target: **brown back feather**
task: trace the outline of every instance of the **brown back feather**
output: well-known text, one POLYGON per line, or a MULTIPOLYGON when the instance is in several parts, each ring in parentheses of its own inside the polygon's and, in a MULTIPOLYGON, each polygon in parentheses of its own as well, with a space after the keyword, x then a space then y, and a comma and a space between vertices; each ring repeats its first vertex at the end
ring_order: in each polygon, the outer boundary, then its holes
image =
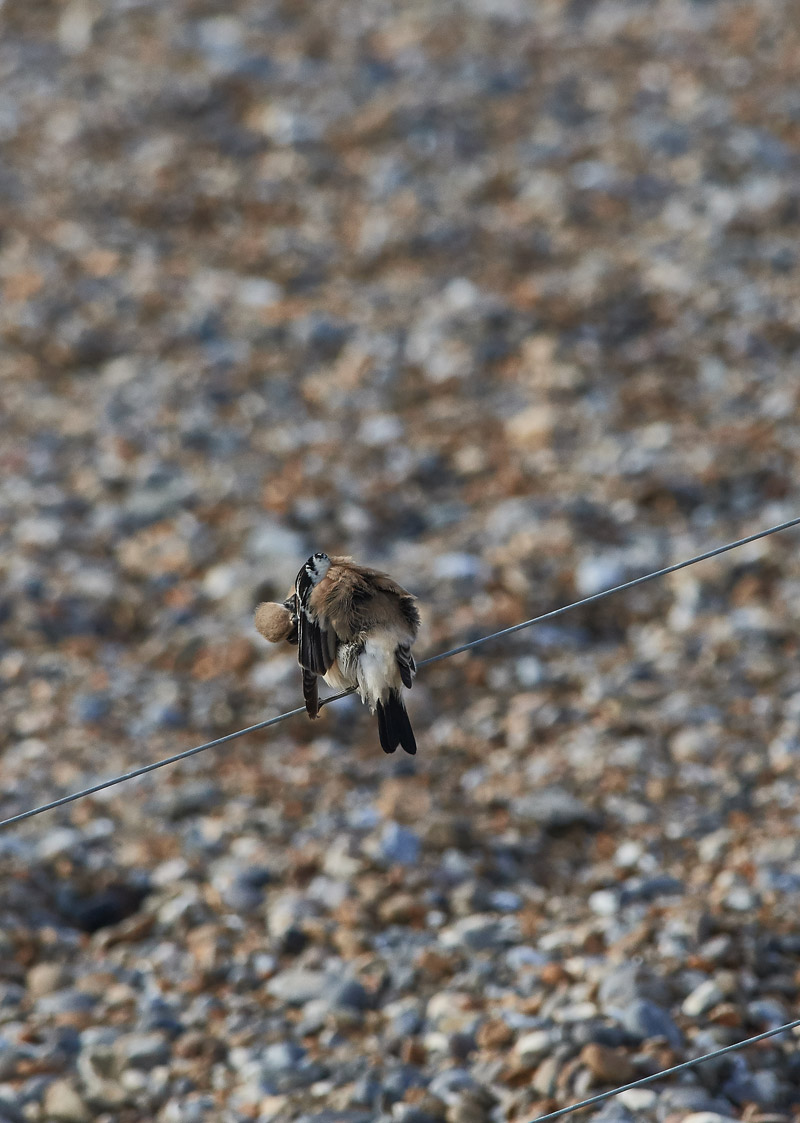
POLYGON ((354 565, 350 558, 334 557, 329 572, 312 592, 310 603, 315 613, 329 621, 340 640, 347 642, 355 640, 368 624, 384 627, 398 627, 414 637, 420 625, 414 597, 384 572, 354 565))

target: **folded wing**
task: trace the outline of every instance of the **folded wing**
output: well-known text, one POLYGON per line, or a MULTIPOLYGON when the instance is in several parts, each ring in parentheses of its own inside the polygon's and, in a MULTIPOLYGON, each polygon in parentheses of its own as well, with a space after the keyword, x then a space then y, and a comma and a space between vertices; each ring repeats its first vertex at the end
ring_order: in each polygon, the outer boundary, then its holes
POLYGON ((325 615, 315 612, 310 603, 314 585, 303 568, 297 576, 295 595, 297 620, 298 658, 301 666, 316 675, 324 675, 334 662, 336 652, 337 640, 336 634, 325 615))

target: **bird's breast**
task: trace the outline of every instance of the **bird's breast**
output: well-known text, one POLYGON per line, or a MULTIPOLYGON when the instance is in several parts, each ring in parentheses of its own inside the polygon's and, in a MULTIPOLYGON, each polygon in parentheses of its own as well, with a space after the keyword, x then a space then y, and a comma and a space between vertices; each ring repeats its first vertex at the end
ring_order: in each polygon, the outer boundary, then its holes
POLYGON ((337 648, 336 659, 324 677, 328 685, 338 690, 349 689, 358 686, 358 661, 363 648, 361 644, 353 643, 340 643, 337 648))

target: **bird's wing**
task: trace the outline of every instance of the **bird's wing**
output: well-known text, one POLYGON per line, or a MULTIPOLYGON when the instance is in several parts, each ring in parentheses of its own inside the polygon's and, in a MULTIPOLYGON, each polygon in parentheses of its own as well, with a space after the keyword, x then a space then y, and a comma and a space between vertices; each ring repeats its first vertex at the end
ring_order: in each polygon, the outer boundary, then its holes
POLYGON ((325 616, 315 611, 311 603, 311 595, 315 587, 303 568, 298 575, 295 592, 297 607, 298 658, 301 666, 317 675, 324 675, 334 662, 336 651, 336 635, 325 616))
POLYGON ((420 617, 416 604, 416 598, 387 574, 377 570, 363 570, 369 575, 372 588, 373 596, 384 597, 388 598, 388 602, 394 606, 398 619, 402 621, 408 630, 412 638, 416 637, 420 624, 420 617))
POLYGON ((306 708, 308 715, 312 718, 317 718, 319 711, 318 676, 304 667, 302 673, 303 694, 306 708))
POLYGON ((405 644, 397 645, 395 652, 395 657, 402 682, 407 688, 411 688, 413 681, 413 677, 416 672, 416 664, 409 645, 405 644))

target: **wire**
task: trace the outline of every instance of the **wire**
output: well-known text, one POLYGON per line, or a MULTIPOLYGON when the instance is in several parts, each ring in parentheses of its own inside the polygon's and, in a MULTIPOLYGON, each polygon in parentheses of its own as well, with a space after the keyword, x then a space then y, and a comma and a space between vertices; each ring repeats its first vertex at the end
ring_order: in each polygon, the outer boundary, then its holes
POLYGON ((603 1092, 569 1106, 535 1118, 531 1123, 546 1123, 608 1099, 626 1091, 637 1088, 688 1069, 712 1059, 717 1058, 781 1033, 800 1027, 800 1018, 792 1022, 769 1030, 755 1036, 689 1060, 608 1091, 603 1092))
POLYGON ((197 746, 156 762, 141 767, 98 783, 92 786, 0 821, 0 828, 11 825, 121 783, 190 757, 211 748, 279 723, 286 719, 306 712, 305 707, 301 707, 197 746))
POLYGON ((428 665, 476 647, 503 636, 508 635, 544 621, 554 618, 579 607, 593 603, 612 595, 675 572, 687 567, 800 524, 800 517, 798 517, 693 557, 647 574, 586 597, 528 620, 482 637, 446 652, 430 657, 417 665, 421 666, 428 665))
MULTIPOLYGON (((502 637, 527 628, 633 587, 666 575, 800 524, 800 516, 677 563, 652 572, 573 602, 530 619, 422 660, 417 664, 419 668, 433 664, 502 637)), ((153 763, 141 767, 20 813, 0 821, 0 828, 4 828, 116 785, 187 758, 250 733, 259 731, 306 712, 303 706, 153 763)), ((322 699, 320 706, 327 705, 353 693, 355 688, 322 699)))

